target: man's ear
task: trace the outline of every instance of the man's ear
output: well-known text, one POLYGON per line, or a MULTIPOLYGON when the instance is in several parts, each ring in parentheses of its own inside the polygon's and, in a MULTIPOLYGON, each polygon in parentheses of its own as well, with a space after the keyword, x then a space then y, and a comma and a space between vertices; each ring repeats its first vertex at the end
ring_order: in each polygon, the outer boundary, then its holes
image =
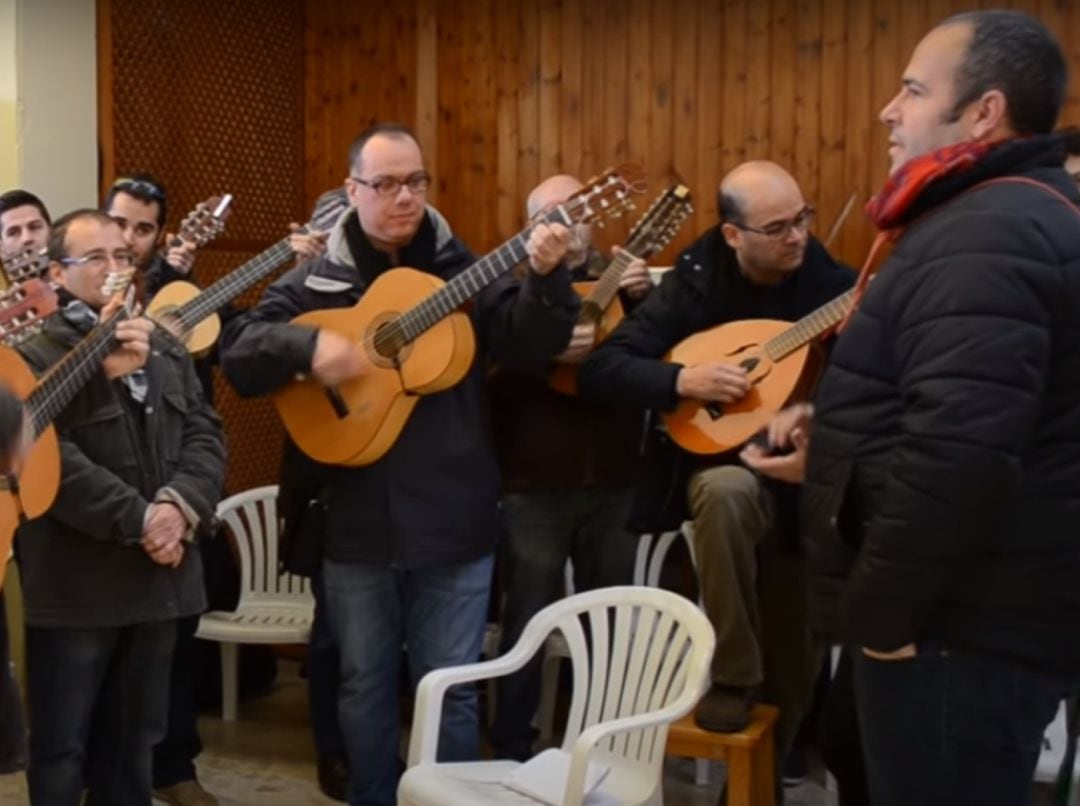
POLYGON ((721 223, 721 232, 727 244, 733 249, 737 249, 741 241, 742 233, 739 228, 729 222, 721 223))
POLYGON ((59 286, 66 288, 66 282, 67 276, 64 265, 59 262, 54 260, 49 263, 48 271, 50 279, 59 286))
POLYGON ((1007 101, 1003 93, 997 89, 987 90, 977 101, 973 102, 973 119, 971 125, 971 140, 978 141, 997 139, 1011 133, 1011 125, 1008 118, 1007 101))

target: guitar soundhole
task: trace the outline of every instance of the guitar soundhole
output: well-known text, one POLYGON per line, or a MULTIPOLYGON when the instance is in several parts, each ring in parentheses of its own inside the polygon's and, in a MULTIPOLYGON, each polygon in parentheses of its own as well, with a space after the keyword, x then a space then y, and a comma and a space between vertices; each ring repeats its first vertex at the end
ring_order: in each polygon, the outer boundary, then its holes
POLYGON ((749 358, 742 361, 739 365, 748 372, 751 372, 755 370, 760 362, 758 358, 749 358))
POLYGON ((398 320, 394 318, 383 321, 377 324, 369 344, 372 358, 377 365, 385 367, 392 367, 399 366, 405 359, 403 352, 408 345, 398 320))
POLYGON ((711 419, 715 421, 722 417, 724 413, 722 405, 718 402, 713 401, 705 404, 703 408, 707 412, 711 419))

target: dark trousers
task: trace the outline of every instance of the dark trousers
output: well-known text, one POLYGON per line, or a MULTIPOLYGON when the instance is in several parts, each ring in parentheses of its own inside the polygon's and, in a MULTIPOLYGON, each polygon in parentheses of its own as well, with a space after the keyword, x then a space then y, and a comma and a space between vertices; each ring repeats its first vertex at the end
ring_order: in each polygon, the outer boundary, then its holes
POLYGON ((721 466, 700 470, 691 477, 687 494, 693 518, 695 553, 703 607, 717 635, 712 668, 713 683, 731 686, 760 688, 760 700, 777 705, 781 711, 776 728, 777 759, 784 759, 813 700, 823 650, 810 630, 808 580, 802 556, 783 545, 777 499, 755 474, 743 467, 721 466))
MULTIPOLYGON (((551 493, 507 494, 502 501, 508 536, 500 550, 500 556, 505 605, 501 623, 500 654, 505 654, 516 643, 529 620, 541 609, 565 596, 565 569, 568 558, 573 563, 575 589, 582 590, 631 583, 636 541, 624 528, 632 501, 632 491, 620 489, 593 489, 551 493)), ((522 760, 530 758, 537 732, 531 727, 539 702, 543 651, 518 672, 496 681, 496 717, 490 734, 496 757, 522 760)))
POLYGON ((111 628, 53 628, 27 627, 27 663, 31 729, 28 781, 31 803, 43 806, 78 806, 85 787, 90 791, 86 803, 95 806, 149 806, 151 802, 151 760, 153 748, 165 734, 171 661, 176 637, 176 621, 168 620, 111 628), (92 745, 95 752, 88 758, 88 748, 92 745))
POLYGON ((916 658, 898 661, 878 661, 859 652, 853 656, 856 701, 871 795, 874 806, 954 806, 959 803, 986 806, 1024 806, 1032 802, 1032 781, 1044 733, 1064 696, 1076 687, 1078 676, 1046 671, 1011 659, 931 644, 921 646, 916 658))
POLYGON ((196 779, 195 759, 203 749, 197 728, 197 710, 195 688, 198 664, 196 658, 196 633, 200 617, 196 615, 182 618, 177 621, 177 634, 170 675, 166 733, 164 739, 153 750, 153 788, 161 789, 184 781, 196 779))
POLYGON ((314 618, 310 635, 306 665, 309 697, 309 713, 316 749, 319 755, 336 754, 345 756, 346 749, 338 718, 338 703, 340 684, 340 656, 329 626, 325 588, 320 572, 312 576, 312 590, 315 603, 314 618))
POLYGON ((845 646, 841 652, 835 673, 830 683, 823 714, 823 759, 828 770, 836 778, 839 794, 839 806, 871 806, 854 693, 853 650, 845 646))

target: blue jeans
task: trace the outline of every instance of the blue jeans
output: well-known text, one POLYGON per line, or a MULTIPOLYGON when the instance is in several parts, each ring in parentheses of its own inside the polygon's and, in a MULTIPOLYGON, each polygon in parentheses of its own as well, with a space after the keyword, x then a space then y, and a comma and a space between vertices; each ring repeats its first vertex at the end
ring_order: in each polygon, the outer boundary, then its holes
POLYGON ((1024 806, 1032 802, 1032 781, 1045 729, 1053 718, 1062 698, 1077 686, 1078 676, 1042 670, 1008 658, 931 644, 921 646, 915 659, 895 661, 876 661, 858 651, 854 657, 855 693, 871 798, 875 806, 955 806, 962 803, 983 806, 1024 806))
MULTIPOLYGON (((393 567, 338 563, 324 559, 323 574, 329 623, 341 657, 339 720, 345 739, 350 767, 348 801, 351 806, 395 806, 398 775, 399 717, 398 698, 401 646, 407 649, 410 678, 414 687, 429 670, 476 662, 482 649, 493 562, 492 554, 477 560, 449 566, 406 570, 393 567)), ((478 707, 475 686, 452 687, 445 698, 438 748, 439 761, 475 760, 478 755, 478 707)))
POLYGON ((330 754, 343 755, 347 752, 338 719, 338 707, 340 676, 340 657, 329 626, 325 588, 321 574, 315 574, 312 578, 312 590, 314 601, 314 618, 309 639, 307 662, 309 713, 316 749, 320 756, 330 754))
MULTIPOLYGON (((548 493, 506 494, 502 501, 508 536, 500 550, 502 586, 506 599, 501 622, 500 655, 510 650, 520 637, 528 621, 543 608, 565 596, 565 568, 568 558, 573 564, 576 591, 631 583, 637 540, 624 529, 634 493, 623 489, 591 489, 548 493)), ((496 715, 490 736, 497 758, 528 760, 537 734, 531 724, 539 703, 542 651, 517 673, 497 679, 496 715)))
POLYGON ((171 661, 176 633, 176 621, 168 620, 114 628, 52 628, 26 627, 27 669, 31 725, 28 779, 31 803, 46 806, 78 806, 85 786, 89 791, 86 803, 98 806, 151 806, 151 752, 165 734, 171 661))

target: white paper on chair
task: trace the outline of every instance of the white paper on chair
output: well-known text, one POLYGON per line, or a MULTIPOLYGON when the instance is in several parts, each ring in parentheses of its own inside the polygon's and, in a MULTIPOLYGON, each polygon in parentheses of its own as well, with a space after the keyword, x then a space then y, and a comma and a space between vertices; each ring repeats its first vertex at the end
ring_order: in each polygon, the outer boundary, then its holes
MULTIPOLYGON (((553 748, 544 751, 518 767, 501 782, 507 787, 552 806, 558 806, 562 802, 571 763, 571 754, 561 749, 553 748)), ((599 786, 610 772, 610 767, 596 762, 589 762, 586 773, 584 791, 587 795, 599 786)))

